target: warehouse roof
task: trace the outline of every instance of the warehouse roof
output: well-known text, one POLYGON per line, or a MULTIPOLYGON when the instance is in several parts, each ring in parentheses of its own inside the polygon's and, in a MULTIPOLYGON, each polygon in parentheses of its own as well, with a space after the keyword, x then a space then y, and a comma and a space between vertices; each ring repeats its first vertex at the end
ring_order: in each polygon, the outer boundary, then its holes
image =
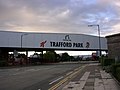
POLYGON ((106 36, 106 38, 118 36, 120 36, 120 33, 115 34, 106 36))

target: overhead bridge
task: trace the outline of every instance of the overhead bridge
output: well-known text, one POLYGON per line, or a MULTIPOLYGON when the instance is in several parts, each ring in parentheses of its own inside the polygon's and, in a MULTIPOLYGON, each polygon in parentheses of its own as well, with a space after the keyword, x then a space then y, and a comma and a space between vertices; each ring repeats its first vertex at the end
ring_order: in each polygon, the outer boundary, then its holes
POLYGON ((54 50, 59 50, 80 51, 107 51, 107 41, 105 37, 100 37, 100 38, 96 36, 80 34, 61 33, 35 33, 19 32, 15 32, 1 31, 0 34, 0 59, 6 60, 7 61, 9 56, 8 52, 13 52, 14 54, 14 56, 18 56, 18 52, 22 51, 26 51, 26 56, 28 55, 28 51, 35 51, 42 52, 43 55, 43 51, 54 50), (99 38, 101 42, 99 45, 99 38))
POLYGON ((101 51, 107 51, 107 41, 105 37, 100 37, 101 45, 99 48, 99 37, 97 36, 87 35, 83 34, 79 34, 63 33, 35 33, 19 32, 15 32, 1 31, 0 34, 0 50, 5 49, 6 49, 9 51, 17 50, 20 51, 27 50, 31 51, 36 50, 34 51, 51 50, 68 50, 73 51, 71 50, 76 51, 95 51, 101 49, 101 51))

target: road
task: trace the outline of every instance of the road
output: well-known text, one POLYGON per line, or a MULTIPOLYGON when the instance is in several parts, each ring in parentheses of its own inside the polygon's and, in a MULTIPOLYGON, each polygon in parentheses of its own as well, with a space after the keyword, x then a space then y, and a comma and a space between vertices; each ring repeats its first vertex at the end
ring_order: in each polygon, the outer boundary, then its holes
POLYGON ((27 67, 23 67, 7 69, 0 69, 0 90, 47 90, 51 87, 53 86, 65 77, 66 77, 72 73, 73 73, 74 70, 85 64, 82 64, 82 65, 78 63, 67 63, 65 64, 59 64, 47 65, 33 66, 27 67))

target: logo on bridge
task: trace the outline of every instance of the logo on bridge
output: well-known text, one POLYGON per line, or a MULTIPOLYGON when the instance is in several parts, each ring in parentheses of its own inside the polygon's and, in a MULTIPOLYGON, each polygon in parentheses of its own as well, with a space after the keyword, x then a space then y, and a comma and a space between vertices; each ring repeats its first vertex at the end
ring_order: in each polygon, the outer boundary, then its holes
POLYGON ((62 40, 65 41, 71 41, 71 40, 69 35, 65 35, 64 39, 62 40))
POLYGON ((90 47, 90 43, 88 42, 86 42, 86 48, 89 48, 90 47))
POLYGON ((43 41, 40 43, 40 47, 44 47, 46 42, 48 41, 43 41))

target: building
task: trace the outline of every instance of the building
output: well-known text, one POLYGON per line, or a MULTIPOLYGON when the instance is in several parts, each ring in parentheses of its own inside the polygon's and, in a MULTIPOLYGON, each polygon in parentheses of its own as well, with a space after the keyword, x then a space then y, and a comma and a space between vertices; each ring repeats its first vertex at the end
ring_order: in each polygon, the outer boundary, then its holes
POLYGON ((117 34, 106 36, 107 40, 108 48, 108 57, 116 60, 120 60, 120 33, 117 34))

